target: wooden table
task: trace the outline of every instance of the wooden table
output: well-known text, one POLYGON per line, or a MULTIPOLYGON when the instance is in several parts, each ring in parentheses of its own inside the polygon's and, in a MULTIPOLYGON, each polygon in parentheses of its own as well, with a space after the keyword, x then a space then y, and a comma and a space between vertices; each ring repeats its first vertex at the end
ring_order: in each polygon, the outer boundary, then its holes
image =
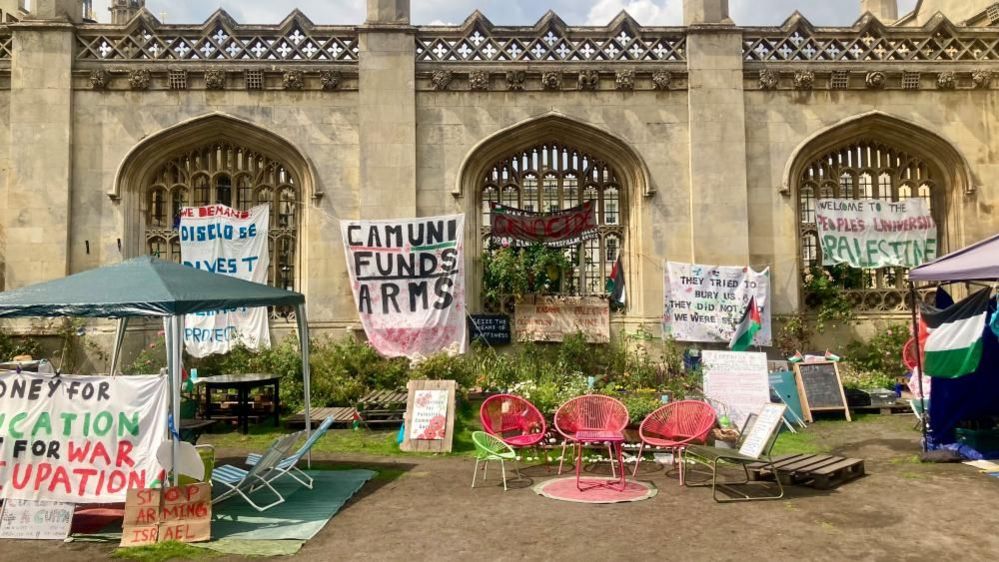
POLYGON ((254 388, 273 386, 274 392, 273 417, 276 428, 280 424, 279 391, 279 376, 271 374, 246 374, 242 375, 221 375, 196 378, 195 384, 205 386, 205 419, 211 419, 211 390, 216 389, 234 389, 238 392, 237 423, 241 433, 246 434, 248 430, 248 421, 250 414, 249 391, 254 388))

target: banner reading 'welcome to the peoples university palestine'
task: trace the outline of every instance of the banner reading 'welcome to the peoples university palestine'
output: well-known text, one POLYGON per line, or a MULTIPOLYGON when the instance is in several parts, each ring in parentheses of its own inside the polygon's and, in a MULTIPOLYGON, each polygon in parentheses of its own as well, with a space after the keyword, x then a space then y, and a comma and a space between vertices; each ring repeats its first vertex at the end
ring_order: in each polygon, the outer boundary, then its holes
POLYGON ((937 227, 929 209, 922 199, 908 199, 897 202, 879 200, 819 199, 816 206, 816 221, 824 266, 846 264, 853 268, 874 269, 885 267, 916 267, 936 258, 938 249, 937 227))

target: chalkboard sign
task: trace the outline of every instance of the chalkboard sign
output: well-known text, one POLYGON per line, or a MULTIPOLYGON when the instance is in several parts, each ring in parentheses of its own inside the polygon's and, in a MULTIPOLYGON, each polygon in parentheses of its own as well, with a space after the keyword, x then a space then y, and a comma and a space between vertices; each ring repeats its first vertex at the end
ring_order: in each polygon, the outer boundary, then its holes
POLYGON ((844 411, 847 420, 851 421, 850 415, 844 391, 838 371, 837 363, 831 362, 820 362, 818 363, 799 363, 794 365, 794 370, 799 393, 801 399, 803 412, 807 421, 814 422, 812 411, 844 411))
POLYGON ((509 316, 500 314, 480 314, 478 315, 471 315, 468 320, 468 331, 471 335, 471 342, 481 342, 491 345, 506 345, 511 343, 511 325, 509 316))

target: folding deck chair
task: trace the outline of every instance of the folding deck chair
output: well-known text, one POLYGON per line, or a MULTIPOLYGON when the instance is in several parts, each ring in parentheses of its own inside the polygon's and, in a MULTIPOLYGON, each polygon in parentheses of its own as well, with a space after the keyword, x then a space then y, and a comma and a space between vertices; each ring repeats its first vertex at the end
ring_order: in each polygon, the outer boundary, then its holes
POLYGON ((230 465, 216 467, 211 474, 212 482, 226 488, 225 492, 213 499, 213 505, 238 495, 258 511, 262 512, 285 501, 284 497, 276 491, 270 483, 277 465, 295 443, 301 437, 303 432, 297 432, 277 438, 256 464, 249 471, 230 465), (261 488, 267 488, 277 499, 273 502, 264 506, 260 506, 250 498, 250 494, 261 488))
MULTIPOLYGON (((318 440, 323 437, 334 422, 334 416, 328 416, 295 453, 279 461, 268 481, 272 481, 286 475, 297 481, 308 489, 313 489, 313 479, 297 467, 297 463, 307 454, 318 440)), ((262 454, 250 453, 244 462, 249 466, 255 466, 262 458, 262 454)))
MULTIPOLYGON (((762 500, 774 500, 783 498, 784 489, 773 463, 771 452, 776 441, 786 408, 784 404, 766 404, 758 415, 754 414, 747 419, 740 437, 739 450, 733 449, 695 445, 688 446, 681 462, 685 462, 688 458, 696 463, 709 466, 711 475, 710 483, 714 500, 721 503, 762 500), (733 485, 751 485, 748 464, 765 462, 764 469, 769 468, 776 478, 777 495, 752 496, 734 489, 733 485), (718 467, 719 463, 724 463, 743 466, 745 474, 745 481, 718 481, 718 467), (742 497, 719 497, 718 492, 719 488, 742 497)), ((685 481, 683 484, 689 487, 705 487, 709 485, 707 481, 693 484, 685 481)), ((762 485, 754 482, 752 485, 762 485)))

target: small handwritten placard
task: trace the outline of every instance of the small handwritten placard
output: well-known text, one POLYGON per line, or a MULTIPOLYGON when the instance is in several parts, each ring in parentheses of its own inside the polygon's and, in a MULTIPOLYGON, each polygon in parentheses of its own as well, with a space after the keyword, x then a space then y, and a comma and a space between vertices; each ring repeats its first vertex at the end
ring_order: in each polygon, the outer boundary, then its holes
POLYGON ((63 540, 68 536, 71 526, 75 508, 75 504, 70 503, 9 499, 5 501, 0 519, 0 539, 63 540))
POLYGON ((125 508, 121 546, 128 547, 147 545, 168 541, 187 542, 198 542, 210 540, 211 500, 211 486, 206 483, 197 483, 184 486, 162 489, 135 489, 129 490, 125 508))
POLYGON ((783 418, 786 407, 782 404, 769 404, 764 407, 745 437, 739 450, 739 454, 758 459, 764 452, 770 442, 774 431, 776 431, 783 418))

